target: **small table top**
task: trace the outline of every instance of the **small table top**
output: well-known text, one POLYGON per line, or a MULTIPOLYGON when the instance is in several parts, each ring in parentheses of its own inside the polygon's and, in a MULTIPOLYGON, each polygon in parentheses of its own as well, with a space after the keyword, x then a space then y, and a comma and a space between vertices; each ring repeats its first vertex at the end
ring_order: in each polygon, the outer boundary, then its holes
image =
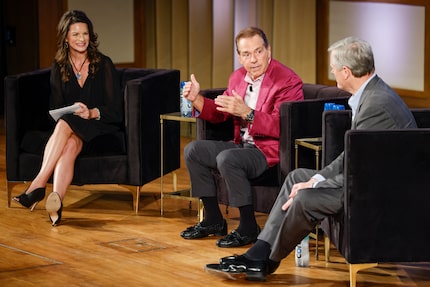
POLYGON ((170 120, 184 122, 196 122, 196 118, 194 117, 183 117, 180 112, 171 112, 173 113, 160 114, 160 121, 165 120, 170 120))
POLYGON ((322 149, 322 137, 316 137, 312 138, 299 138, 295 140, 295 144, 298 146, 302 146, 316 151, 321 151, 322 149))

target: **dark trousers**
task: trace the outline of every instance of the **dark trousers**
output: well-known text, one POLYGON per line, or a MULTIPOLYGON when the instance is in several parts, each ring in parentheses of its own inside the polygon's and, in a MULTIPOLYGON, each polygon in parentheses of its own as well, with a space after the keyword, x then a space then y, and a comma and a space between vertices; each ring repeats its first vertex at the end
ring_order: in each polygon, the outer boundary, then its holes
POLYGON ((192 193, 194 197, 213 197, 217 196, 216 186, 213 171, 217 169, 225 181, 228 192, 230 206, 239 207, 253 204, 252 198, 251 187, 249 179, 255 178, 262 174, 268 167, 266 159, 264 155, 259 149, 252 145, 239 145, 232 142, 206 140, 192 141, 185 147, 184 154, 185 162, 191 179, 192 193))

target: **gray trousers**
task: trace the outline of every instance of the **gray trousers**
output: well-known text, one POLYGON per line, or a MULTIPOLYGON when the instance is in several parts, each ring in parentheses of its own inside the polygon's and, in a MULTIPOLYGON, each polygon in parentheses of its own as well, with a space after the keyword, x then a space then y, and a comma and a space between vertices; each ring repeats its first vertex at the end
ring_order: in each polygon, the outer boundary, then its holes
POLYGON ((338 213, 343 207, 343 188, 313 188, 300 190, 295 197, 291 206, 285 211, 281 210, 282 205, 289 199, 290 190, 295 183, 304 182, 308 181, 317 171, 308 169, 300 168, 289 173, 274 204, 263 229, 257 239, 267 242, 271 245, 271 250, 270 259, 279 262, 293 251, 298 243, 315 228, 316 224, 326 217, 338 213))
POLYGON ((213 170, 217 169, 225 181, 231 206, 238 207, 249 205, 253 203, 252 198, 251 187, 249 179, 255 178, 262 174, 268 168, 267 161, 263 153, 257 147, 246 145, 240 145, 230 142, 207 140, 199 140, 189 143, 184 150, 184 160, 190 176, 192 191, 194 197, 213 197, 217 196, 217 192, 213 170))

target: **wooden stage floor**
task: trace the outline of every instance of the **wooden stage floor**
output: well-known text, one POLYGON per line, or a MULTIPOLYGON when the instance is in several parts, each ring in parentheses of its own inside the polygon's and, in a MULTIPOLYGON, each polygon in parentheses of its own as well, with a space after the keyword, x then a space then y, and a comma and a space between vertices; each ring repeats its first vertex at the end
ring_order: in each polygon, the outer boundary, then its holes
MULTIPOLYGON (((314 258, 315 246, 311 239, 311 258, 310 266, 306 268, 295 267, 293 253, 285 259, 275 274, 269 276, 267 282, 230 281, 204 272, 204 266, 208 263, 216 263, 220 257, 246 252, 247 247, 228 249, 222 249, 215 246, 215 237, 198 240, 184 240, 178 235, 182 230, 197 222, 197 208, 194 203, 191 208, 188 200, 165 199, 165 215, 160 217, 159 180, 144 186, 144 195, 141 199, 141 208, 137 216, 132 209, 132 195, 118 186, 97 186, 71 187, 64 202, 63 219, 62 224, 56 228, 51 226, 42 201, 32 213, 13 202, 11 208, 7 208, 6 192, 4 131, 2 131, 0 141, 0 186, 3 194, 0 198, 0 286, 196 286, 311 286, 315 287, 332 286, 349 286, 348 266, 335 250, 331 249, 331 262, 326 263, 321 256, 320 261, 314 258)), ((430 286, 430 264, 383 264, 376 268, 368 269, 359 273, 357 286, 430 286)), ((183 166, 178 172, 179 189, 188 187, 187 172, 183 166)), ((228 216, 229 231, 237 226, 237 210, 231 208, 228 216)), ((172 190, 172 175, 165 177, 166 190, 172 190)), ((263 226, 267 215, 257 214, 258 222, 263 226)), ((26 186, 16 186, 14 195, 19 194, 26 186)), ((323 253, 321 240, 319 253, 323 253)))

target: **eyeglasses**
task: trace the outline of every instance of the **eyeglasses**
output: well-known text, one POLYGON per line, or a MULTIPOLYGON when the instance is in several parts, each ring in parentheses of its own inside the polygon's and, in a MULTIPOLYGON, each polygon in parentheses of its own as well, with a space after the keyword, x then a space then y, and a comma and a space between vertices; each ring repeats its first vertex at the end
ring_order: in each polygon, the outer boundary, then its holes
POLYGON ((240 52, 240 57, 244 60, 249 60, 253 58, 256 59, 260 59, 265 55, 266 49, 263 47, 257 49, 253 52, 240 52))

